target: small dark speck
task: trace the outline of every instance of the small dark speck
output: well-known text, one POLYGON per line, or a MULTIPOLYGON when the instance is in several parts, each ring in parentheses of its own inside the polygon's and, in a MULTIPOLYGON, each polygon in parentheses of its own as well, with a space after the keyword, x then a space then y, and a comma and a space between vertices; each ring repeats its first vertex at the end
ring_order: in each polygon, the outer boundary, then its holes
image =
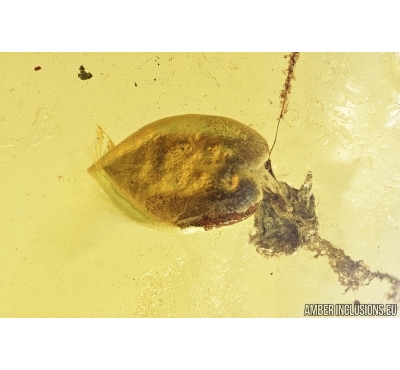
POLYGON ((273 275, 273 272, 271 272, 270 275, 273 275))
POLYGON ((154 78, 154 81, 156 81, 156 78, 154 78))
POLYGON ((84 67, 83 66, 82 64, 79 69, 80 70, 80 74, 79 72, 78 77, 82 80, 87 80, 91 78, 92 78, 93 75, 89 72, 86 72, 84 67))
POLYGON ((134 83, 135 87, 137 87, 137 83, 135 81, 134 83))
POLYGON ((34 68, 34 71, 38 71, 42 69, 40 68, 42 67, 38 66, 34 68))
POLYGON ((355 300, 354 303, 354 305, 360 305, 360 301, 359 300, 355 300))

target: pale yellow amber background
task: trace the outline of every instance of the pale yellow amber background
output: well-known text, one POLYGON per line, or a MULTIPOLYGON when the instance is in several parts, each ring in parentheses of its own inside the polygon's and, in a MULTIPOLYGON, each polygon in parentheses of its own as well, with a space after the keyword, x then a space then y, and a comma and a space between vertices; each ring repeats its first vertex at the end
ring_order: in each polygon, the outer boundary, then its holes
MULTIPOLYGON (((304 303, 352 303, 356 298, 362 303, 384 303, 388 285, 379 281, 346 294, 324 258, 314 259, 311 252, 301 251, 296 255, 269 260, 257 254, 247 240, 254 218, 228 227, 187 235, 172 234, 150 229, 135 223, 116 208, 85 170, 93 163, 92 151, 96 125, 102 126, 116 143, 146 124, 167 116, 191 113, 223 115, 240 121, 256 129, 272 144, 279 110, 279 95, 284 82, 287 60, 279 53, 124 53, 2 54, 0 62, 0 317, 303 317, 304 303), (82 81, 77 77, 80 64, 93 74, 93 79, 82 81)), ((281 126, 272 158, 275 173, 279 179, 299 188, 309 169, 314 175, 314 185, 321 235, 356 260, 362 259, 373 269, 400 276, 400 54, 346 54, 304 53, 298 60, 288 112, 281 126)))

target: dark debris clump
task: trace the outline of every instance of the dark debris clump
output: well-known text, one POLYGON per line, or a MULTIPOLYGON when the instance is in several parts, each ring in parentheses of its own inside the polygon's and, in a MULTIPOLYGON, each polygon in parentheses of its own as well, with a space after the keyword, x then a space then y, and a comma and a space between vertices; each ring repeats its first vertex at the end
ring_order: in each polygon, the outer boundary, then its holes
POLYGON ((264 190, 264 196, 255 214, 254 231, 248 240, 257 247, 257 252, 268 258, 290 255, 301 249, 308 250, 316 253, 315 258, 326 257, 330 266, 337 275, 339 283, 346 287, 345 291, 357 289, 361 286, 369 285, 371 281, 375 279, 389 283, 391 291, 386 294, 388 299, 396 302, 400 301, 400 280, 390 274, 377 271, 371 271, 363 261, 355 261, 341 249, 336 247, 326 240, 320 237, 318 233, 318 221, 315 211, 315 200, 312 190, 312 177, 310 172, 300 189, 296 189, 284 182, 279 182, 279 195, 264 190))
POLYGON ((82 80, 87 80, 93 77, 92 73, 88 72, 86 72, 84 67, 83 66, 82 64, 79 69, 80 70, 80 74, 79 72, 78 77, 82 80))

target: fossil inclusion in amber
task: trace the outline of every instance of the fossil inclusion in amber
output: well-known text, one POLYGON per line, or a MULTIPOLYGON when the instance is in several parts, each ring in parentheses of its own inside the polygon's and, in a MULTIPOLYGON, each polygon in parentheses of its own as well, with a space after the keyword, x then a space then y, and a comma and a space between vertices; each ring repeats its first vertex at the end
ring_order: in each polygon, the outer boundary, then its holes
POLYGON ((263 196, 263 189, 278 193, 278 186, 274 177, 264 168, 269 152, 267 143, 261 135, 249 127, 235 120, 226 117, 190 114, 165 118, 146 125, 114 147, 110 144, 108 152, 99 158, 88 170, 91 175, 95 177, 117 205, 136 219, 144 223, 175 226, 184 229, 192 226, 207 229, 236 223, 254 214, 263 196))
MULTIPOLYGON (((312 173, 308 174, 300 189, 296 189, 284 182, 276 180, 269 159, 268 145, 262 136, 242 123, 225 117, 202 115, 184 115, 165 118, 146 125, 116 146, 109 140, 107 144, 107 151, 103 156, 98 148, 98 160, 87 170, 97 180, 116 205, 136 220, 155 227, 170 226, 180 229, 200 227, 206 230, 238 222, 254 214, 254 229, 249 239, 259 253, 268 258, 293 254, 301 248, 318 253, 314 257, 327 256, 330 265, 339 278, 339 282, 348 289, 355 289, 376 279, 389 281, 391 287, 387 295, 390 300, 398 300, 400 296, 400 280, 389 274, 370 270, 363 261, 355 261, 344 252, 319 236, 314 197, 312 190, 312 173)), ((105 134, 99 127, 98 136, 98 146, 103 147, 105 134)))

